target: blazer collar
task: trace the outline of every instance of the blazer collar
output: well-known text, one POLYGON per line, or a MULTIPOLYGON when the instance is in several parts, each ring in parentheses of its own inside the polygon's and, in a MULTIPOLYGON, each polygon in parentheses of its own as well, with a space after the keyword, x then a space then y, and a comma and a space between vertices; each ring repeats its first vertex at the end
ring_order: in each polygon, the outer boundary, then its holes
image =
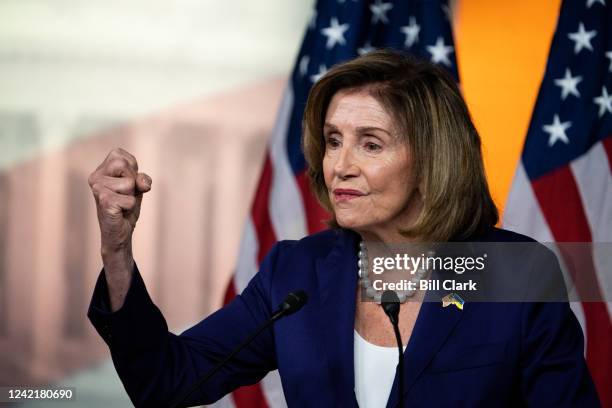
MULTIPOLYGON (((358 281, 357 258, 359 235, 349 230, 338 230, 336 243, 326 258, 317 259, 316 264, 321 314, 320 322, 324 348, 336 394, 336 407, 358 407, 354 391, 354 323, 356 308, 356 292, 358 281)), ((404 393, 408 393, 425 368, 443 344, 465 312, 451 307, 443 308, 439 302, 425 301, 421 307, 407 347, 404 353, 404 393)), ((398 405, 398 379, 396 375, 387 406, 394 407, 398 405)))

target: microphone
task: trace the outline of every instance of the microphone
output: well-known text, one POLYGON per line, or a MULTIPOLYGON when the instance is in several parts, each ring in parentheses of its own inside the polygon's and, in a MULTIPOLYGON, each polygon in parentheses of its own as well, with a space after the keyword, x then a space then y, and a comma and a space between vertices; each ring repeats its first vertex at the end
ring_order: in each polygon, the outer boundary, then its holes
POLYGON ((399 298, 396 292, 392 290, 386 290, 381 297, 381 305, 385 313, 389 318, 394 327, 398 324, 399 319, 400 303, 399 298))
POLYGON ((386 314, 389 318, 393 326, 394 331, 398 347, 399 355, 397 368, 398 375, 399 407, 404 408, 404 380, 403 357, 403 345, 399 328, 399 321, 400 301, 396 292, 392 290, 386 290, 381 297, 381 306, 386 314))
POLYGON ((277 320, 281 317, 287 316, 296 312, 307 302, 307 296, 305 292, 301 290, 295 292, 289 293, 279 307, 279 310, 275 313, 273 315, 272 319, 277 320))
POLYGON ((244 348, 248 345, 262 332, 276 321, 282 318, 292 314, 298 311, 307 303, 308 297, 304 291, 300 290, 288 294, 277 310, 273 313, 271 318, 264 322, 261 326, 239 345, 226 357, 207 373, 195 382, 191 388, 177 399, 170 407, 177 408, 195 392, 199 388, 204 384, 229 361, 244 348))

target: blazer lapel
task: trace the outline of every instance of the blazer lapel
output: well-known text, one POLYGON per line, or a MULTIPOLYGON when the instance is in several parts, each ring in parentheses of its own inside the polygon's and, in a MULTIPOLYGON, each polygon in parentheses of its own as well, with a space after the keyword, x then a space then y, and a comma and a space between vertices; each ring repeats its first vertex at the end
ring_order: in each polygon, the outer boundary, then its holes
POLYGON ((349 231, 340 230, 336 244, 327 257, 316 261, 317 276, 319 288, 321 333, 328 365, 336 394, 335 406, 342 407, 358 407, 354 391, 354 326, 357 279, 357 236, 349 231))

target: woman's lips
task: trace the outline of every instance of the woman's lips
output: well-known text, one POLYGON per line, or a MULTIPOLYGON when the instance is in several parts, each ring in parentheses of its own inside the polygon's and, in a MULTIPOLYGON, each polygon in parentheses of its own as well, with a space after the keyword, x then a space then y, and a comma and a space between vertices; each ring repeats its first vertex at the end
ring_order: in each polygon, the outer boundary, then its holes
POLYGON ((343 202, 348 201, 364 196, 365 194, 357 190, 349 189, 337 189, 333 190, 335 201, 339 202, 343 202))

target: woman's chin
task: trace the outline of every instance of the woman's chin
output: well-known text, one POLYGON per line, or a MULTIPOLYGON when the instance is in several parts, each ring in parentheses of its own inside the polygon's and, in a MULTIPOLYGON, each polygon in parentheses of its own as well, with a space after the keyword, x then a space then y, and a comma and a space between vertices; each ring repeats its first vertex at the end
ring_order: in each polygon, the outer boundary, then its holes
POLYGON ((357 231, 363 228, 366 224, 361 220, 356 219, 348 217, 344 217, 340 218, 337 217, 336 221, 340 227, 357 231))

